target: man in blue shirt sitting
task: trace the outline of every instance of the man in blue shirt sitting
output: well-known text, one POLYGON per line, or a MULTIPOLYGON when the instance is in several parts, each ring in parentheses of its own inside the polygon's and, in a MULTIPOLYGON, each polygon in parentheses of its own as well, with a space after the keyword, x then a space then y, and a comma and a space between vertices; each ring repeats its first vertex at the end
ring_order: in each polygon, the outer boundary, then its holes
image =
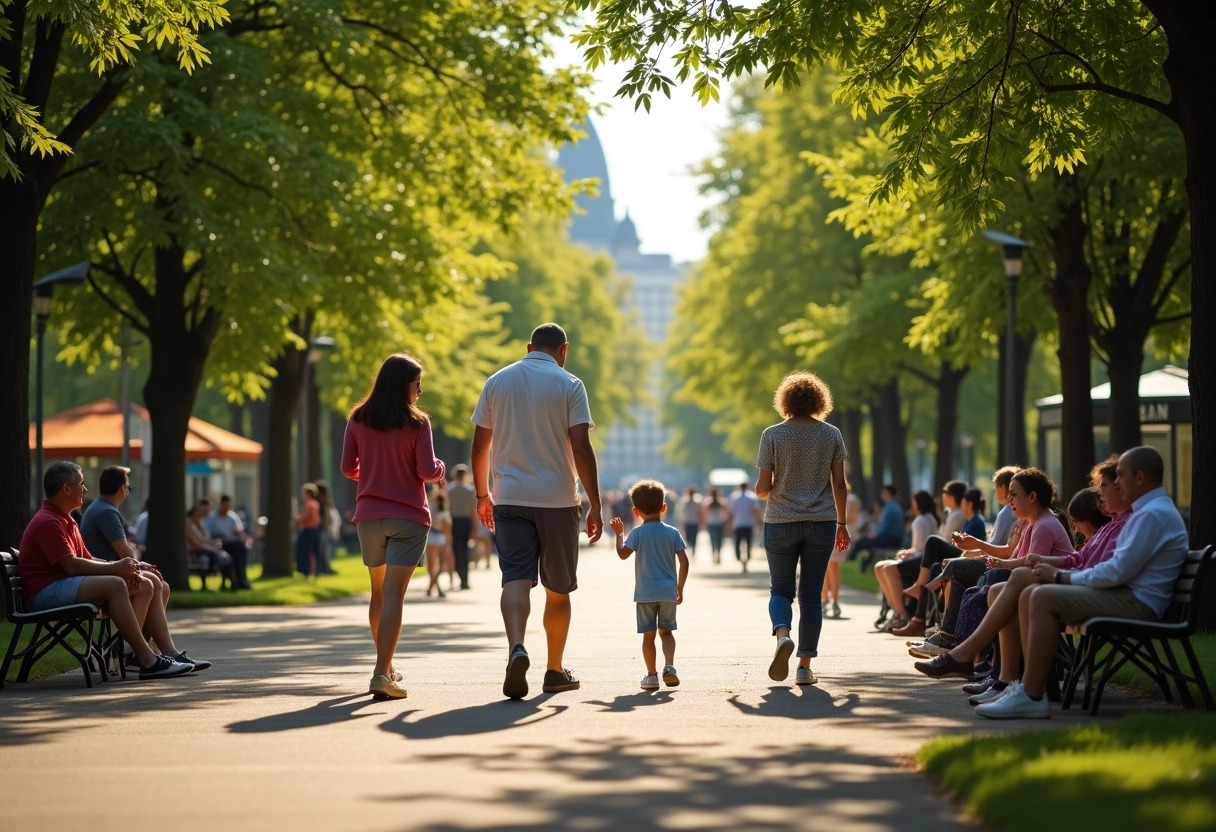
POLYGON ((1049 703, 1044 694, 1050 664, 1056 653, 1061 623, 1080 624, 1093 616, 1156 621, 1165 613, 1188 553, 1188 537, 1183 519, 1162 486, 1165 465, 1157 450, 1143 445, 1124 452, 1117 465, 1115 485, 1133 509, 1120 534, 1115 552, 1109 560, 1079 571, 1066 571, 1042 564, 1033 567, 1040 585, 1027 588, 1019 598, 1019 618, 1025 638, 1023 679, 1010 685, 1002 697, 977 707, 975 712, 990 719, 1050 717, 1049 703))
POLYGON ((893 484, 885 484, 880 492, 884 504, 881 511, 879 526, 875 533, 863 536, 854 541, 848 555, 848 560, 856 557, 863 551, 873 554, 874 550, 898 549, 903 545, 905 512, 896 500, 897 490, 893 484))

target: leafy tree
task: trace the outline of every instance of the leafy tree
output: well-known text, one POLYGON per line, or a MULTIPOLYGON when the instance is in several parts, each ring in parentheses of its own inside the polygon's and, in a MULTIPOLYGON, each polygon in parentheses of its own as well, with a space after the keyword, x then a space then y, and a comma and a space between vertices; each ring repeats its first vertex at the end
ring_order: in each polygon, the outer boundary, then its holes
MULTIPOLYGON (((191 72, 210 59, 198 39, 198 30, 224 24, 229 16, 221 4, 212 0, 121 0, 100 4, 86 0, 57 0, 50 2, 11 0, 0 5, 0 251, 6 253, 0 265, 0 283, 7 287, 9 302, 0 306, 0 359, 12 372, 7 396, 0 403, 0 460, 18 482, 29 483, 28 420, 28 359, 31 337, 30 314, 36 270, 39 217, 69 158, 69 153, 112 106, 129 80, 128 68, 144 40, 177 47, 177 66, 191 72), (85 91, 68 96, 58 83, 68 67, 85 67, 92 71, 85 91)), ((6 491, 0 498, 0 539, 18 541, 28 516, 28 497, 23 489, 6 491)))
MULTIPOLYGON (((1138 134, 1154 110, 1175 123, 1182 137, 1187 165, 1187 196, 1192 220, 1191 322, 1206 322, 1216 311, 1216 233, 1216 163, 1209 153, 1216 120, 1210 92, 1216 81, 1216 55, 1209 43, 1216 7, 1201 0, 1150 0, 1120 4, 1033 2, 994 4, 972 0, 855 0, 830 6, 767 0, 752 6, 688 5, 678 0, 576 0, 575 7, 596 10, 596 18, 578 37, 592 66, 608 59, 632 63, 620 92, 648 106, 654 91, 669 94, 674 78, 692 78, 702 101, 717 97, 719 80, 766 68, 768 83, 796 84, 802 71, 827 59, 843 70, 839 95, 859 112, 882 110, 891 131, 896 160, 883 175, 876 197, 890 198, 910 183, 933 178, 943 200, 958 211, 966 229, 995 217, 1003 209, 998 191, 1024 161, 1035 174, 1052 168, 1068 173, 1087 158, 1098 158, 1119 138, 1138 134), (675 45, 673 75, 657 59, 668 45, 675 45)), ((1192 331, 1190 369, 1195 432, 1193 541, 1204 544, 1216 537, 1216 516, 1209 494, 1216 462, 1216 375, 1203 360, 1216 351, 1212 329, 1201 324, 1192 331)), ((1069 255, 1074 268, 1084 262, 1069 255)))
MULTIPOLYGON (((146 393, 157 449, 151 481, 157 493, 184 493, 184 467, 164 449, 178 448, 205 368, 234 396, 258 395, 270 379, 270 466, 279 487, 268 494, 267 574, 290 574, 291 423, 300 389, 300 353, 318 320, 351 332, 346 357, 383 356, 383 332, 394 316, 418 321, 440 297, 458 297, 500 269, 492 258, 471 253, 478 237, 496 227, 511 228, 526 205, 542 211, 567 205, 559 178, 534 148, 566 137, 581 114, 578 76, 541 71, 538 44, 557 24, 543 3, 504 6, 454 0, 442 15, 369 0, 338 12, 319 2, 278 9, 257 4, 233 8, 233 22, 207 41, 217 57, 214 66, 187 79, 156 64, 141 65, 124 106, 78 157, 80 175, 66 182, 54 240, 72 239, 68 228, 102 228, 104 238, 84 241, 113 282, 91 280, 96 295, 148 335, 153 356, 146 393), (112 189, 116 214, 80 224, 81 211, 88 217, 98 189, 112 189)), ((87 358, 114 322, 83 311, 74 320, 81 356, 87 358)), ((149 526, 150 549, 184 552, 181 526, 167 515, 149 526)), ((169 565, 169 579, 184 583, 184 559, 169 565)))

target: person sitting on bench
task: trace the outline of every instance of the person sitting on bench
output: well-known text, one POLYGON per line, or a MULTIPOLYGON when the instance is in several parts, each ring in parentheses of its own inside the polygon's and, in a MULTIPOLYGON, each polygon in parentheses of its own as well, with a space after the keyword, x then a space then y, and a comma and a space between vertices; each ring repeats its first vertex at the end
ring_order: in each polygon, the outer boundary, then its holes
POLYGON ((133 557, 125 557, 113 562, 98 560, 90 555, 70 512, 81 507, 86 489, 81 467, 71 461, 51 463, 44 475, 45 500, 22 535, 18 561, 27 610, 33 612, 81 603, 91 603, 103 608, 133 650, 140 667, 139 676, 143 679, 172 677, 203 669, 210 663, 195 662, 176 648, 170 635, 163 605, 154 601, 155 583, 133 557), (162 655, 153 650, 143 633, 145 627, 160 651, 166 651, 170 655, 162 655))

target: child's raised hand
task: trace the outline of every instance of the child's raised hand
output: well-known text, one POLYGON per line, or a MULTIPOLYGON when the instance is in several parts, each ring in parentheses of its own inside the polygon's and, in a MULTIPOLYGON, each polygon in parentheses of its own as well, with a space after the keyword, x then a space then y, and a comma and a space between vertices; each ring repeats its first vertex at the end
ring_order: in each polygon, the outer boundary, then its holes
POLYGON ((614 517, 608 522, 613 532, 617 535, 621 535, 623 532, 623 520, 619 517, 614 517))

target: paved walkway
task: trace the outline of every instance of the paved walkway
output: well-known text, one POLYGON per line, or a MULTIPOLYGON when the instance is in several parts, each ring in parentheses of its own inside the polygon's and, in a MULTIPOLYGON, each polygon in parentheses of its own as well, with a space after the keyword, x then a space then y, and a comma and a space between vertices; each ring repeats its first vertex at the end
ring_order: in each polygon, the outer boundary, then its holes
MULTIPOLYGON (((915 676, 901 640, 868 632, 877 604, 863 593, 847 592, 842 620, 825 622, 815 688, 772 683, 765 675, 773 644, 767 628, 767 574, 695 563, 681 612, 677 661, 683 685, 651 694, 637 689, 643 669, 631 600, 632 569, 603 544, 585 552, 566 663, 584 682, 580 691, 546 696, 539 691, 545 652, 538 606, 529 635, 532 695, 521 703, 500 697, 506 649, 499 616, 497 571, 474 571, 471 591, 428 600, 421 580, 409 591, 399 663, 411 695, 402 702, 374 702, 365 693, 373 662, 364 598, 298 608, 255 608, 189 611, 172 615, 180 645, 216 664, 204 674, 159 682, 130 681, 84 689, 79 671, 0 692, 0 831, 104 830, 363 830, 700 829, 952 830, 970 825, 907 761, 922 743, 934 735, 1027 726, 978 721, 955 685, 915 676)), ((1111 692, 1103 701, 1103 720, 1137 706, 1111 692)), ((1050 725, 1090 719, 1056 709, 1050 725)))

